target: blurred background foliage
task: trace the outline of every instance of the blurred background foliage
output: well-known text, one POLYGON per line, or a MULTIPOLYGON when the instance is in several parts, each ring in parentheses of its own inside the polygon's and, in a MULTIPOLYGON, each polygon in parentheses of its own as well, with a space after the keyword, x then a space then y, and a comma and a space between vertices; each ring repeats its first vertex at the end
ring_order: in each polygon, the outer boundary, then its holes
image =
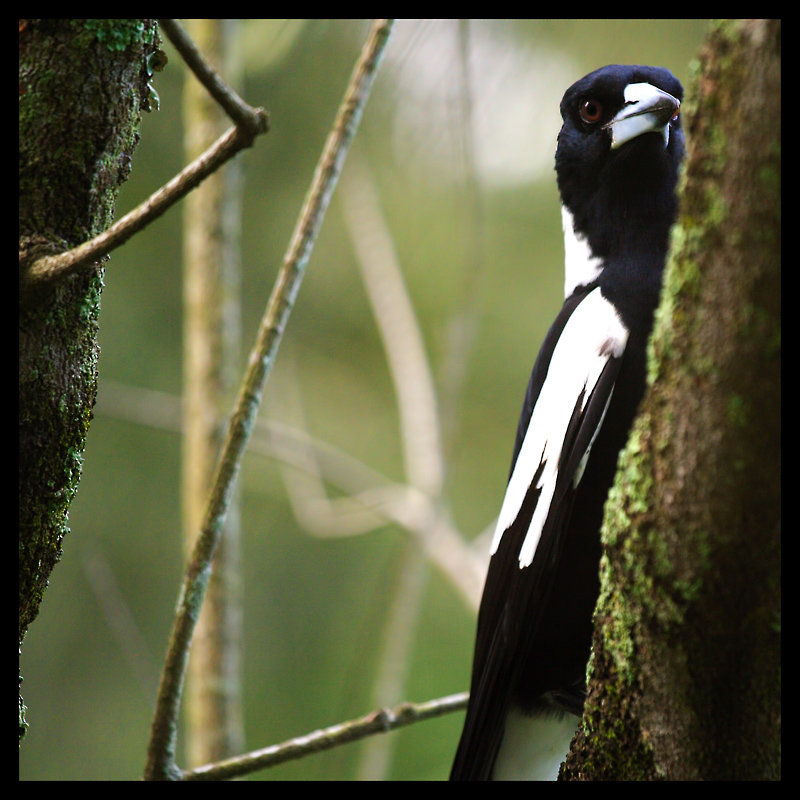
MULTIPOLYGON (((493 523, 502 499, 519 409, 539 343, 561 303, 563 278, 560 209, 552 168, 562 92, 583 74, 610 62, 667 66, 686 84, 707 24, 700 20, 407 21, 397 22, 351 155, 371 173, 423 334, 439 396, 446 455, 444 501, 458 530, 470 540, 493 523)), ((154 414, 151 425, 134 424, 113 411, 119 386, 154 390, 177 398, 181 390, 181 215, 175 208, 110 258, 102 302, 99 394, 104 401, 89 431, 84 470, 60 564, 23 649, 22 672, 31 728, 19 754, 22 779, 138 779, 141 774, 159 673, 183 568, 179 519, 179 437, 154 414)), ((377 703, 373 686, 385 623, 395 596, 407 534, 391 524, 360 536, 324 539, 310 535, 295 519, 277 463, 250 454, 240 477, 244 558, 244 699, 248 748, 261 747, 366 713, 377 703)), ((272 130, 240 157, 244 166, 242 314, 243 365, 313 171, 368 27, 363 21, 246 20, 240 37, 246 68, 244 99, 269 111, 272 130)), ((395 481, 403 482, 403 454, 390 375, 336 193, 311 259, 260 416, 296 425, 300 401, 307 430, 395 481)), ((475 612, 445 577, 433 570, 422 574, 402 698, 422 701, 468 688, 475 612)), ((145 117, 132 175, 118 201, 117 219, 183 167, 181 88, 187 71, 168 42, 169 66, 155 78, 162 109, 145 117)), ((384 776, 393 779, 441 779, 447 774, 463 718, 460 713, 395 732, 384 776)), ((265 779, 349 779, 364 775, 364 744, 357 743, 262 773, 265 779)))

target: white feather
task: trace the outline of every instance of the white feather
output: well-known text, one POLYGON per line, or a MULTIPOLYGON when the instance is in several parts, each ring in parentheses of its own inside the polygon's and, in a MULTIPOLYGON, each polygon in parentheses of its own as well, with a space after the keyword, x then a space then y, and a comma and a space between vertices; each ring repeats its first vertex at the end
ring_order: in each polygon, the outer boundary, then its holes
POLYGON ((566 433, 579 395, 584 390, 583 410, 604 368, 611 357, 621 357, 627 341, 628 332, 611 303, 604 299, 599 287, 588 294, 575 310, 566 324, 554 349, 546 377, 532 414, 513 472, 509 481, 492 543, 491 555, 497 551, 503 534, 515 520, 537 471, 541 467, 541 474, 536 485, 541 491, 530 525, 519 554, 520 569, 531 565, 545 523, 549 514, 558 476, 558 466, 566 433))
POLYGON ((560 767, 568 754, 571 741, 579 725, 579 719, 569 714, 558 716, 528 716, 513 708, 507 714, 503 738, 493 770, 493 780, 555 781, 560 767))
POLYGON ((583 235, 576 233, 574 226, 574 218, 570 211, 562 204, 562 225, 564 234, 565 252, 565 298, 569 297, 579 285, 587 285, 597 278, 602 270, 602 263, 600 258, 593 255, 587 240, 583 235))

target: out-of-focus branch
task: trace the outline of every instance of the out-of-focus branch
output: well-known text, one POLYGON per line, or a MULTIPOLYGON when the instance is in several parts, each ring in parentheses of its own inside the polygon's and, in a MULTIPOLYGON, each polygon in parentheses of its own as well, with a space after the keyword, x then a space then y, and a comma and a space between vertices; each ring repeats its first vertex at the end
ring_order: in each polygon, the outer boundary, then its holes
MULTIPOLYGON (((409 542, 397 562, 399 578, 386 621, 372 692, 373 705, 395 704, 405 696, 405 686, 422 599, 429 574, 425 546, 439 523, 445 471, 436 390, 422 334, 404 279, 391 232, 383 214, 379 193, 366 162, 354 157, 344 178, 341 196, 345 222, 355 249, 362 278, 384 348, 397 400, 407 482, 424 496, 433 513, 426 515, 418 529, 418 541, 409 542)), ((384 780, 390 772, 396 737, 374 737, 365 743, 359 768, 359 778, 365 780, 384 780)))
POLYGON ((439 497, 412 485, 396 482, 341 451, 312 437, 307 432, 299 383, 291 377, 293 371, 289 368, 283 376, 281 402, 294 427, 272 421, 258 428, 259 451, 273 454, 282 466, 282 475, 296 520, 311 535, 328 538, 360 535, 392 522, 409 532, 419 541, 427 558, 456 588, 469 608, 476 612, 488 562, 488 546, 478 550, 472 547, 455 527, 439 497), (329 498, 326 482, 345 492, 345 497, 329 498))
MULTIPOLYGON (((328 537, 360 535, 388 522, 393 522, 420 539, 433 564, 458 590, 469 608, 477 609, 488 560, 488 542, 482 548, 470 545, 448 519, 438 511, 427 495, 412 487, 397 483, 358 459, 296 427, 272 420, 258 420, 249 449, 249 454, 276 459, 282 466, 290 500, 299 523, 313 536, 328 537), (348 495, 330 500, 325 491, 325 482, 348 495)), ((124 385, 105 379, 100 385, 95 411, 110 417, 177 433, 181 433, 181 405, 179 399, 168 394, 124 385)), ((493 528, 491 524, 487 529, 490 536, 493 528)))
MULTIPOLYGON (((240 325, 228 323, 241 315, 240 234, 242 194, 241 161, 233 161, 208 179, 187 197, 183 205, 183 432, 181 452, 181 521, 186 558, 190 557, 205 511, 205 504, 232 399, 239 377, 240 325)), ((234 499, 216 556, 205 603, 199 618, 188 666, 184 719, 186 766, 196 766, 229 757, 245 749, 242 691, 243 615, 241 548, 238 506, 234 499)), ((201 80, 187 76, 183 89, 184 151, 188 161, 200 154, 226 129, 228 121, 223 108, 244 128, 249 110, 218 78, 210 89, 206 73, 216 78, 184 31, 170 19, 161 24, 184 57, 201 61, 191 67, 201 80)), ((243 73, 240 20, 189 19, 186 27, 211 64, 234 85, 243 73)))
POLYGON ((250 439, 265 386, 326 210, 370 92, 381 56, 391 29, 391 20, 376 20, 372 26, 355 67, 332 129, 327 139, 296 227, 258 332, 218 463, 202 528, 183 582, 156 705, 145 773, 146 779, 179 779, 183 776, 175 763, 178 715, 190 644, 207 586, 213 557, 220 537, 243 454, 250 439))
POLYGON ((362 277, 385 350, 398 404, 407 478, 409 483, 435 498, 441 493, 444 477, 444 466, 435 387, 423 339, 401 270, 391 234, 381 211, 381 203, 371 175, 365 163, 355 155, 343 179, 341 198, 345 221, 355 250, 362 277))
MULTIPOLYGON (((458 590, 469 607, 477 611, 488 559, 488 546, 485 557, 471 547, 427 495, 408 485, 397 484, 384 477, 382 485, 357 491, 344 498, 328 499, 322 483, 314 475, 319 469, 318 465, 312 471, 290 475, 290 469, 284 472, 296 519, 310 532, 319 536, 345 536, 358 535, 388 522, 393 522, 411 533, 418 539, 431 562, 458 590)), ((293 464, 302 471, 307 459, 316 457, 315 446, 303 442, 303 434, 294 431, 290 440, 284 438, 271 426, 270 433, 270 446, 283 463, 293 464)), ((342 480, 337 480, 337 464, 342 467, 344 463, 327 451, 329 466, 324 472, 327 481, 341 488, 342 480)))

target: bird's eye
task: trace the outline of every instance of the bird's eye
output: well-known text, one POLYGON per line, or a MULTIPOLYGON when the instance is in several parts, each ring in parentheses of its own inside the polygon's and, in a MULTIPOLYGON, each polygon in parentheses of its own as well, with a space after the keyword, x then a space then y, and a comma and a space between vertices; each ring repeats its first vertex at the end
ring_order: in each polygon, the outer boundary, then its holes
POLYGON ((597 123, 601 119, 603 112, 603 106, 597 101, 592 99, 588 99, 581 102, 579 110, 580 115, 584 122, 591 124, 597 123))

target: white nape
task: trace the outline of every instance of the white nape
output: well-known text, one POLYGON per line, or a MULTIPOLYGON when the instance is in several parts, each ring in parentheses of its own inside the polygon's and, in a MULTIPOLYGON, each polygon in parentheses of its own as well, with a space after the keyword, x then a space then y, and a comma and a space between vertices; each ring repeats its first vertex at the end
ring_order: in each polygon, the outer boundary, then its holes
POLYGON ((517 709, 512 709, 507 715, 504 735, 495 764, 493 775, 493 780, 553 781, 557 779, 559 768, 568 753, 570 744, 580 721, 569 713, 561 717, 549 715, 527 716, 517 709))
POLYGON ((570 211, 562 204, 562 224, 564 233, 565 253, 565 299, 569 297, 578 286, 587 285, 597 278, 602 270, 602 263, 600 258, 592 254, 588 241, 583 235, 576 233, 574 226, 574 218, 570 211))

